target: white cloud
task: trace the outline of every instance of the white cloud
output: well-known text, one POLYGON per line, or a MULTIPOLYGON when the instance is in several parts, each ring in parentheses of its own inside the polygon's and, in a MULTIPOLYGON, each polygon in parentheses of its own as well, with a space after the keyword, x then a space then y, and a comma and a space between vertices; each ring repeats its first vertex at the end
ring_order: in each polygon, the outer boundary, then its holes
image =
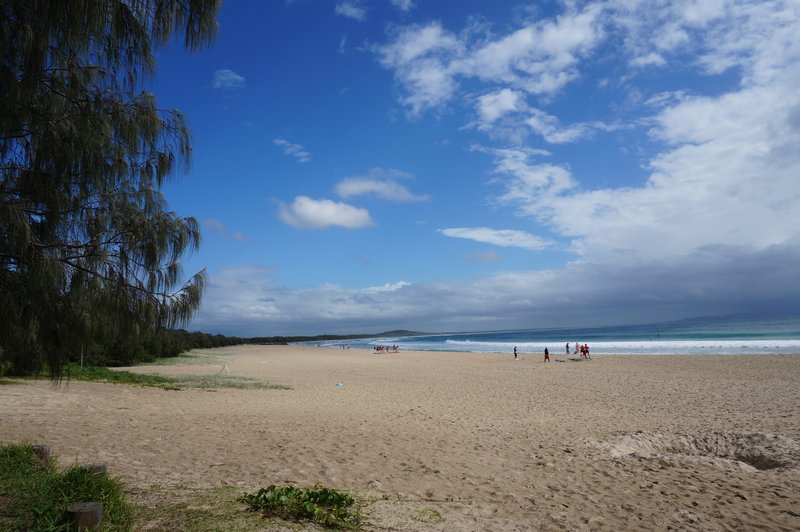
POLYGON ((305 147, 300 144, 292 143, 282 138, 277 138, 273 139, 273 144, 274 144, 283 148, 283 154, 295 157, 300 163, 306 163, 311 161, 312 157, 305 147))
POLYGON ((212 84, 214 89, 233 90, 242 89, 247 85, 244 77, 229 69, 219 69, 214 72, 212 84))
POLYGON ((474 48, 471 53, 457 62, 456 69, 459 73, 493 83, 501 83, 532 94, 553 94, 579 75, 576 66, 580 57, 588 53, 599 43, 602 33, 598 23, 599 6, 592 5, 579 12, 565 14, 553 20, 546 20, 530 24, 504 37, 474 48))
POLYGON ((355 0, 339 0, 335 7, 335 13, 361 22, 366 20, 367 14, 366 9, 361 4, 361 3, 355 0))
POLYGON ((396 77, 407 90, 407 94, 401 97, 401 102, 410 108, 411 115, 419 115, 424 109, 443 106, 455 92, 456 84, 448 64, 459 51, 462 45, 459 39, 453 34, 444 30, 438 22, 422 26, 412 26, 402 29, 391 44, 376 48, 382 64, 388 68, 394 69, 396 77))
POLYGON ((563 144, 585 139, 592 136, 595 131, 614 131, 620 129, 620 126, 606 124, 600 121, 588 122, 582 122, 566 126, 561 126, 559 119, 556 117, 538 109, 529 109, 527 118, 523 120, 534 132, 542 136, 545 141, 552 144, 563 144))
POLYGON ((646 55, 635 57, 630 61, 631 66, 640 67, 656 66, 660 67, 666 65, 666 60, 659 54, 655 52, 651 52, 646 55))
POLYGON ((517 111, 525 106, 523 97, 521 93, 507 88, 504 88, 478 97, 478 111, 481 122, 485 126, 489 126, 504 115, 511 112, 517 111))
POLYGON ((319 229, 334 226, 352 229, 375 225, 366 209, 358 208, 347 204, 325 199, 316 200, 305 196, 297 196, 291 205, 280 204, 278 212, 279 219, 288 225, 300 229, 319 229))
POLYGON ((404 202, 413 202, 426 201, 430 199, 428 195, 415 195, 404 186, 396 181, 400 178, 408 179, 414 177, 409 174, 393 169, 371 168, 366 176, 357 176, 347 177, 338 183, 335 190, 339 196, 346 199, 351 197, 363 195, 373 195, 393 201, 404 202))
POLYGON ((414 8, 414 4, 413 0, 390 0, 391 4, 402 11, 409 11, 414 8))
MULTIPOLYGON (((685 96, 659 100, 660 110, 652 120, 651 136, 667 146, 649 162, 650 175, 646 183, 637 187, 580 190, 568 167, 531 162, 529 154, 511 150, 484 150, 495 156, 495 172, 508 178, 497 201, 515 207, 520 214, 533 217, 564 237, 573 238, 573 249, 583 260, 607 264, 645 262, 662 259, 683 260, 687 269, 703 250, 728 246, 756 253, 793 240, 800 226, 800 209, 795 208, 800 195, 797 183, 800 169, 800 96, 796 88, 800 82, 800 62, 795 62, 770 75, 768 84, 757 84, 749 71, 743 71, 744 87, 718 96, 685 96)), ((757 71, 763 68, 759 59, 741 61, 757 71)), ((778 57, 763 58, 774 65, 778 57)), ((800 17, 796 29, 800 35, 800 17)))
POLYGON ((501 230, 484 227, 477 227, 475 228, 449 228, 438 230, 445 236, 472 240, 483 243, 504 247, 516 247, 531 250, 540 250, 550 247, 554 244, 550 241, 523 231, 505 229, 501 230))
MULTIPOLYGON (((469 31, 459 36, 444 29, 439 22, 402 28, 389 43, 376 48, 382 64, 392 71, 405 92, 400 101, 408 107, 412 116, 418 115, 425 110, 441 108, 456 95, 457 79, 479 79, 485 82, 536 95, 551 95, 578 76, 576 65, 580 59, 597 45, 603 33, 596 22, 600 11, 599 6, 590 6, 579 12, 566 14, 556 19, 532 23, 510 34, 494 40, 476 41, 474 33, 469 31)), ((489 107, 492 103, 484 100, 489 107)))

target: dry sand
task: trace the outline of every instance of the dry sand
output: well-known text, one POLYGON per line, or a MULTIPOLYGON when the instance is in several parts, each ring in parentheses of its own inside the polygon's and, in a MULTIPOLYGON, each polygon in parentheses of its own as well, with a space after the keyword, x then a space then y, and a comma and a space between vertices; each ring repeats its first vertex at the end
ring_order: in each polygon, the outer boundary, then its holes
POLYGON ((24 441, 50 444, 62 464, 104 462, 130 486, 170 485, 211 486, 230 484, 249 490, 270 484, 321 485, 350 489, 373 500, 366 510, 370 528, 402 530, 800 530, 800 356, 602 356, 591 361, 542 364, 541 355, 478 354, 417 352, 377 355, 367 351, 284 346, 249 346, 205 351, 216 356, 214 364, 139 367, 135 371, 180 375, 215 373, 226 363, 231 373, 291 386, 291 390, 235 389, 170 391, 123 385, 75 382, 57 389, 45 382, 0 386, 0 443, 24 441))

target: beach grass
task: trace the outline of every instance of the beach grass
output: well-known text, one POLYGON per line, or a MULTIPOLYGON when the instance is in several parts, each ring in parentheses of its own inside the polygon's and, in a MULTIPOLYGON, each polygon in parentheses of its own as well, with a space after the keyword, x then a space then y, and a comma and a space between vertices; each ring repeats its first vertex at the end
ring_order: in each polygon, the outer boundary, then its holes
POLYGON ((224 388, 249 389, 289 389, 286 385, 274 384, 250 378, 218 374, 204 375, 167 376, 152 374, 144 374, 93 366, 81 366, 77 364, 70 364, 65 371, 65 376, 69 379, 84 381, 91 381, 134 385, 146 387, 154 387, 167 390, 204 389, 208 390, 224 388))
POLYGON ((186 365, 184 364, 199 365, 224 364, 224 356, 216 354, 214 348, 199 350, 192 350, 172 357, 160 358, 144 363, 145 366, 186 365))
POLYGON ((135 508, 135 522, 138 529, 204 532, 208 531, 246 531, 277 528, 257 514, 246 511, 245 505, 237 499, 241 496, 241 489, 232 486, 210 487, 191 487, 179 484, 167 486, 153 485, 146 488, 129 491, 129 496, 135 508))
POLYGON ((67 530, 67 506, 77 502, 99 502, 103 504, 103 529, 120 530, 131 530, 131 510, 124 496, 121 481, 103 474, 98 474, 78 466, 59 472, 55 457, 40 461, 30 444, 14 444, 0 447, 0 530, 67 530))

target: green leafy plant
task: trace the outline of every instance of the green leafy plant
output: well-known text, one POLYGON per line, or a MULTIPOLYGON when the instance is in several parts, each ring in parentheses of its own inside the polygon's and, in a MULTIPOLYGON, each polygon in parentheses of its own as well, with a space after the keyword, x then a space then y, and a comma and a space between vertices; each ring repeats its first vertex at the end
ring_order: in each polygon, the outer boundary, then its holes
POLYGON ((353 497, 345 492, 319 486, 311 488, 281 487, 271 485, 266 488, 262 488, 256 493, 243 495, 240 500, 248 505, 250 510, 260 512, 266 517, 277 517, 285 519, 302 520, 308 520, 331 528, 357 528, 360 516, 353 497))

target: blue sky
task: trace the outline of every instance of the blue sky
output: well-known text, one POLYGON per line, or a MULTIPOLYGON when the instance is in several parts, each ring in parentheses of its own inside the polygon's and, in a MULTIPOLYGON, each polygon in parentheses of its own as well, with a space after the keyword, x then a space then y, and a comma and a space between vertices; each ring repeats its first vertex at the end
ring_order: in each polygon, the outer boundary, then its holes
POLYGON ((627 324, 742 312, 763 313, 795 311, 800 291, 800 3, 795 0, 756 1, 706 0, 671 2, 637 0, 520 2, 405 0, 225 1, 219 16, 219 34, 210 48, 190 54, 177 45, 159 50, 157 74, 150 85, 163 109, 178 108, 190 122, 194 152, 189 171, 163 187, 171 209, 200 221, 204 236, 201 250, 183 262, 186 275, 207 267, 210 282, 203 306, 189 329, 244 336, 368 332, 401 328, 425 331, 455 331, 627 324))

